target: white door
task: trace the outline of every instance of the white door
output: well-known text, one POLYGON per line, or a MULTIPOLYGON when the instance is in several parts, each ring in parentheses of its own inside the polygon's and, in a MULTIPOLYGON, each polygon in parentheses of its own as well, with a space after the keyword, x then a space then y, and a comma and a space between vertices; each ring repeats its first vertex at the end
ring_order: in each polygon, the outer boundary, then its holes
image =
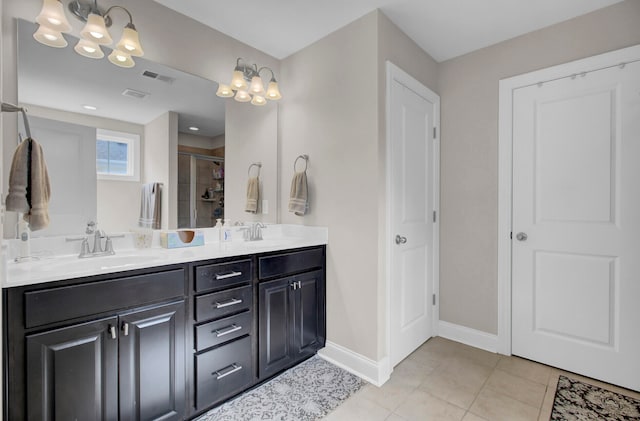
POLYGON ((640 63, 636 62, 565 78, 515 90, 513 98, 513 180, 512 353, 517 355, 633 389, 640 390, 640 63))
POLYGON ((390 202, 390 239, 391 243, 390 286, 391 303, 390 312, 390 359, 393 367, 432 336, 432 300, 434 273, 434 226, 433 215, 435 204, 434 126, 439 104, 439 97, 402 72, 391 73, 403 76, 390 78, 389 140, 390 202))

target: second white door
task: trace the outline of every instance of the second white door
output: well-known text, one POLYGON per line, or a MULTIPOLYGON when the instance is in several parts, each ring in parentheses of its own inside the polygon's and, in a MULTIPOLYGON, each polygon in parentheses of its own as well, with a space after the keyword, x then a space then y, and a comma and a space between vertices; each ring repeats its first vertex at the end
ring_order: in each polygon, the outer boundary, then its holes
POLYGON ((514 90, 513 99, 513 206, 512 353, 517 355, 640 391, 640 63, 636 62, 544 83, 514 90))

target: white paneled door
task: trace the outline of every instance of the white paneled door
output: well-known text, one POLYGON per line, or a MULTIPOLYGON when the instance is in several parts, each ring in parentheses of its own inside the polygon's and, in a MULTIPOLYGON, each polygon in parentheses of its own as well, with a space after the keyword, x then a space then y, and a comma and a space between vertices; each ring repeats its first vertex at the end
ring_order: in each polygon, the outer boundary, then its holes
POLYGON ((389 142, 390 200, 390 238, 391 246, 390 289, 391 300, 390 355, 392 368, 432 336, 432 299, 434 276, 434 226, 433 213, 435 209, 435 141, 434 130, 439 103, 438 96, 405 74, 395 71, 398 76, 390 78, 389 142))
POLYGON ((640 63, 636 62, 581 74, 514 90, 513 102, 512 354, 517 355, 640 391, 640 63))

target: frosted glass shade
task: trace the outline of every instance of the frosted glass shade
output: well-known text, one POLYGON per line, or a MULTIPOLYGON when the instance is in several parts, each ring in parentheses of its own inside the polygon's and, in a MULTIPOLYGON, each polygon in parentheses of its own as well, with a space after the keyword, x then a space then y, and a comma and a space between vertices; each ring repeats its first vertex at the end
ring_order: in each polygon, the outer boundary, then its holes
POLYGON ((91 13, 89 15, 86 23, 80 34, 82 38, 86 39, 95 43, 105 45, 111 44, 113 42, 111 37, 106 28, 105 22, 103 17, 97 14, 91 13))
POLYGON ((246 90, 238 90, 236 93, 235 97, 234 99, 239 102, 247 102, 251 100, 252 99, 251 97, 246 90))
POLYGON ((74 48, 77 53, 87 58, 100 59, 104 57, 104 53, 98 44, 88 40, 84 39, 80 39, 74 48))
POLYGON ((44 25, 40 25, 38 29, 33 36, 37 41, 45 45, 52 47, 59 48, 65 48, 68 44, 61 32, 55 31, 44 25))
POLYGON ((257 106, 261 106, 265 105, 267 101, 266 100, 264 97, 258 95, 254 95, 252 100, 251 103, 252 104, 257 106))
POLYGON ((230 86, 223 84, 219 84, 216 94, 217 96, 225 98, 233 97, 234 93, 230 86))
POLYGON ((259 76, 254 76, 251 81, 251 83, 249 89, 249 93, 253 95, 264 96, 264 86, 262 80, 259 76))
POLYGON ((266 98, 270 100, 277 100, 281 99, 281 94, 280 94, 277 82, 273 81, 272 81, 268 84, 268 88, 266 94, 266 98))
POLYGON ((42 8, 39 15, 36 18, 36 22, 42 26, 45 26, 56 32, 68 32, 72 29, 66 17, 63 8, 63 4, 58 0, 44 0, 42 8))
POLYGON ((110 55, 108 56, 108 60, 113 64, 117 66, 125 68, 129 68, 134 67, 135 63, 131 56, 127 53, 117 49, 114 49, 110 55))
POLYGON ((233 90, 246 90, 248 86, 244 78, 243 72, 239 70, 235 70, 230 84, 233 90))
POLYGON ((144 53, 140 44, 138 32, 134 28, 128 27, 124 27, 122 37, 116 46, 116 49, 126 52, 132 56, 143 56, 144 53))

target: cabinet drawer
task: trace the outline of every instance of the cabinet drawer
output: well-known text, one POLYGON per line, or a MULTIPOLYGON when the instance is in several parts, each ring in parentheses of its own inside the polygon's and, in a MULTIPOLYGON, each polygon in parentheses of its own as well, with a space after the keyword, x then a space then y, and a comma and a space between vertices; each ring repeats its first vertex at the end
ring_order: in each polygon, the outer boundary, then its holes
POLYGON ((295 273, 322 267, 324 263, 324 254, 322 248, 292 252, 290 253, 259 257, 259 279, 269 278, 277 276, 282 276, 295 273))
POLYGON ((251 260, 236 261, 211 265, 197 266, 195 276, 195 292, 201 292, 226 288, 233 285, 250 282, 252 278, 252 267, 251 260))
POLYGON ((200 409, 206 407, 247 387, 252 383, 253 371, 251 353, 251 341, 249 336, 244 338, 196 356, 196 368, 197 372, 196 387, 196 407, 200 409))
POLYGON ((53 288, 25 293, 25 327, 28 328, 116 310, 128 308, 178 297, 183 297, 185 293, 185 276, 183 268, 169 271, 134 276, 113 280, 101 281, 64 287, 53 288))
POLYGON ((249 311, 244 313, 239 314, 212 322, 196 327, 196 347, 198 351, 227 342, 245 335, 250 334, 252 325, 252 312, 249 311))
POLYGON ((214 293, 196 297, 196 321, 204 321, 208 319, 212 319, 222 317, 230 314, 239 312, 244 310, 251 309, 253 296, 252 292, 253 288, 250 284, 249 286, 241 287, 214 293))

